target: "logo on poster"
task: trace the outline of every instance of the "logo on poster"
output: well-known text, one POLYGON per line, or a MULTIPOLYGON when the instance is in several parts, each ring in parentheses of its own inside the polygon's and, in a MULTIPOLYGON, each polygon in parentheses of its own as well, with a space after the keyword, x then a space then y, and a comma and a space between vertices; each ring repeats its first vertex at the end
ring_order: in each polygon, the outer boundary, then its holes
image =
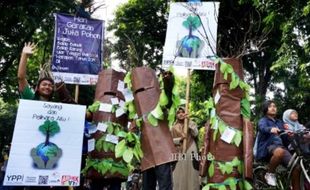
POLYGON ((63 177, 62 175, 61 184, 62 185, 73 186, 77 186, 79 183, 79 177, 77 176, 64 175, 63 177))
POLYGON ((17 182, 18 183, 19 182, 23 182, 24 176, 25 175, 7 175, 7 181, 10 182, 17 182))

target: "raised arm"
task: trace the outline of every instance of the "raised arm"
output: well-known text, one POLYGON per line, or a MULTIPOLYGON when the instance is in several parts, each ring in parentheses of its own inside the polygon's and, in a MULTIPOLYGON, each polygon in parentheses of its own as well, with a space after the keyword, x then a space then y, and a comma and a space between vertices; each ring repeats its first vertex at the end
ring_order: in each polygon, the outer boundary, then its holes
POLYGON ((28 84, 26 77, 26 73, 27 61, 28 57, 33 54, 34 51, 36 46, 34 43, 29 43, 25 43, 25 44, 23 48, 19 64, 17 78, 18 76, 19 90, 21 93, 28 84))

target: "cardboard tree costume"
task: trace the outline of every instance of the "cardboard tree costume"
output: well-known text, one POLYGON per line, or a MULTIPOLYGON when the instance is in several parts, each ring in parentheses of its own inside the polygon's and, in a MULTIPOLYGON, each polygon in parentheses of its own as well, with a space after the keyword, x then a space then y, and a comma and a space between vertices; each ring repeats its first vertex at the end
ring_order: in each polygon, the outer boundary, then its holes
POLYGON ((252 178, 252 167, 253 155, 252 151, 253 145, 253 127, 249 119, 249 109, 248 96, 245 92, 248 87, 243 81, 243 69, 241 61, 238 59, 226 59, 219 61, 216 69, 213 88, 213 99, 210 100, 210 120, 206 126, 205 141, 202 156, 207 159, 202 160, 200 164, 200 175, 208 177, 208 184, 209 188, 223 186, 231 187, 230 185, 237 187, 237 183, 241 183, 247 190, 249 188, 249 184, 243 178, 250 179, 252 178))
MULTIPOLYGON (((127 133, 127 129, 128 119, 125 113, 117 117, 114 109, 124 109, 118 104, 112 104, 112 98, 119 100, 117 102, 125 101, 123 93, 118 90, 118 85, 119 81, 123 81, 125 74, 111 69, 100 71, 95 94, 95 103, 89 108, 93 113, 93 124, 97 126, 96 132, 90 137, 95 139, 95 149, 89 153, 86 162, 86 166, 83 170, 83 172, 88 178, 95 179, 102 179, 117 178, 125 181, 130 172, 134 168, 131 164, 131 160, 123 159, 122 154, 116 155, 118 145, 122 144, 121 148, 124 154, 125 148, 125 138, 127 134, 137 140, 137 137, 132 134, 127 133), (106 104, 114 106, 113 109, 109 111, 100 111, 100 104, 106 104), (112 143, 107 136, 119 139, 112 143), (105 132, 102 128, 98 131, 98 125, 102 125, 106 127, 105 132)), ((141 146, 134 141, 133 146, 137 145, 137 149, 141 146)))
POLYGON ((161 91, 160 84, 156 76, 155 71, 149 68, 143 67, 133 68, 131 75, 132 89, 134 96, 134 102, 138 118, 143 118, 141 129, 141 144, 143 153, 143 157, 141 163, 141 170, 144 171, 159 165, 167 163, 176 161, 172 155, 176 154, 177 152, 173 143, 173 140, 168 126, 168 122, 166 116, 158 121, 158 126, 153 126, 146 117, 155 109, 159 102, 161 91))

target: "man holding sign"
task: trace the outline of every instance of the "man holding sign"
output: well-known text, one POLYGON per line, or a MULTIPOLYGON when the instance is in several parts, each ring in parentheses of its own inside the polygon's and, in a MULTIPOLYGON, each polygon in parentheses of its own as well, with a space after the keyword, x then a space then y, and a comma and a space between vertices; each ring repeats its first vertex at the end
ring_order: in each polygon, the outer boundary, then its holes
MULTIPOLYGON (((27 62, 29 57, 34 53, 36 46, 34 43, 28 42, 30 43, 25 43, 25 45, 22 51, 17 75, 18 79, 19 88, 20 95, 22 99, 35 100, 46 101, 50 101, 52 98, 54 90, 54 80, 50 77, 44 77, 40 79, 39 80, 34 92, 31 88, 26 78, 27 62)), ((50 186, 44 187, 40 186, 36 187, 37 186, 32 186, 28 188, 32 190, 38 189, 42 190, 43 189, 65 189, 63 190, 69 189, 66 187, 48 187, 50 186)), ((41 161, 43 163, 37 162, 41 159, 34 159, 34 161, 37 167, 42 166, 41 169, 47 164, 45 164, 41 161)), ((32 155, 37 153, 35 149, 31 153, 32 158, 34 156, 32 155)), ((61 153, 60 152, 59 157, 63 154, 61 153)), ((23 188, 22 186, 19 188, 23 188)), ((39 158, 38 156, 35 157, 39 158)), ((8 181, 7 184, 9 184, 8 181)), ((10 176, 5 176, 8 177, 10 176)), ((9 182, 9 177, 8 180, 9 182)))

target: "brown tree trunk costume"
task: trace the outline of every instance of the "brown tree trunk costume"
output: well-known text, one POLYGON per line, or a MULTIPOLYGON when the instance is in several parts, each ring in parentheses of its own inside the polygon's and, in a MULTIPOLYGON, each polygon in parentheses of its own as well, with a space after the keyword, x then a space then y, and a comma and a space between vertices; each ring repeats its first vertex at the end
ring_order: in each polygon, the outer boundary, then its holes
MULTIPOLYGON (((102 103, 106 103, 111 104, 111 98, 118 98, 118 100, 125 100, 123 94, 117 90, 119 80, 123 81, 125 74, 111 69, 107 69, 100 72, 96 88, 95 97, 95 101, 99 101, 102 103)), ((97 123, 102 122, 112 122, 117 123, 124 127, 124 130, 126 130, 125 127, 127 127, 128 120, 125 114, 119 117, 115 117, 115 113, 111 113, 98 111, 93 114, 93 122, 97 123)), ((94 169, 90 169, 87 173, 87 177, 93 179, 104 179, 117 178, 125 180, 128 176, 123 176, 116 172, 113 175, 108 172, 106 174, 102 175, 94 169)), ((89 158, 94 159, 103 159, 112 158, 117 161, 123 160, 121 158, 115 159, 115 153, 111 151, 107 152, 101 151, 97 151, 96 149, 89 153, 89 158)), ((105 134, 101 131, 97 130, 92 136, 96 141, 101 138, 105 134)))
POLYGON ((137 112, 139 118, 143 116, 145 118, 141 128, 142 132, 141 137, 141 143, 143 155, 141 166, 141 170, 144 171, 159 165, 171 162, 176 161, 173 155, 177 153, 172 138, 168 125, 167 120, 159 120, 158 126, 154 127, 147 121, 146 116, 150 112, 155 108, 158 103, 160 95, 160 90, 159 83, 154 70, 144 67, 140 67, 132 70, 132 89, 134 96, 134 102, 137 112))
MULTIPOLYGON (((215 97, 217 90, 221 96, 219 100, 215 106, 216 110, 216 115, 229 126, 238 130, 243 131, 243 138, 239 147, 233 144, 229 144, 220 139, 220 133, 218 133, 215 142, 213 139, 213 135, 214 131, 208 123, 206 126, 206 132, 204 148, 202 153, 205 158, 209 152, 213 155, 216 161, 225 162, 230 162, 236 157, 240 160, 244 160, 244 166, 243 170, 245 178, 252 178, 252 167, 253 155, 252 151, 253 147, 253 127, 250 121, 242 117, 241 112, 241 100, 244 96, 244 92, 238 87, 232 90, 229 90, 229 86, 231 79, 229 74, 227 80, 225 80, 223 75, 220 70, 220 64, 217 64, 214 81, 213 90, 213 97, 215 97)), ((215 164, 214 175, 208 179, 208 183, 223 183, 228 177, 241 178, 243 177, 234 166, 232 174, 222 174, 217 164, 215 164)), ((224 59, 224 61, 232 66, 236 74, 243 80, 243 69, 241 61, 238 59, 224 59)), ((204 158, 200 164, 200 175, 205 176, 207 172, 210 162, 204 158)))

